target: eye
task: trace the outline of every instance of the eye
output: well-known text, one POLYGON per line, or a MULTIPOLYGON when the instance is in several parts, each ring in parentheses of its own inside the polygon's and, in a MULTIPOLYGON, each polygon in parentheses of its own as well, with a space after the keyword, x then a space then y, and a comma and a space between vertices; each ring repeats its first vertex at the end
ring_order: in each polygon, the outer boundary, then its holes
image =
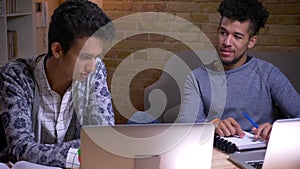
POLYGON ((227 34, 225 31, 221 30, 220 29, 219 34, 222 36, 228 35, 227 34))
POLYGON ((235 35, 234 37, 239 40, 239 39, 243 39, 243 37, 239 35, 235 35))

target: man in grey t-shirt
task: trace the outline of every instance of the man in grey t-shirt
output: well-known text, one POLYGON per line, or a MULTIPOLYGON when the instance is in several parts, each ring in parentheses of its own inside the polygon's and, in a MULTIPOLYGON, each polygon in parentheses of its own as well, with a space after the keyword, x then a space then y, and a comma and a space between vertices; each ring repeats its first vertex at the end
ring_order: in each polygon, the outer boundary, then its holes
POLYGON ((255 137, 268 141, 273 122, 275 121, 274 110, 275 104, 290 117, 300 117, 300 96, 283 73, 278 68, 267 62, 247 55, 248 49, 253 48, 257 42, 259 29, 264 26, 269 14, 262 5, 261 1, 253 0, 225 0, 221 2, 218 10, 221 15, 221 18, 217 32, 217 50, 225 72, 224 81, 218 85, 225 85, 226 95, 223 100, 223 105, 224 109, 220 108, 220 104, 212 104, 214 100, 212 99, 214 95, 211 84, 213 80, 209 76, 209 66, 204 66, 193 70, 192 74, 188 76, 184 88, 184 95, 179 120, 181 122, 193 122, 216 121, 218 122, 215 132, 221 136, 239 135, 241 137, 245 136, 243 130, 255 132, 255 137), (243 112, 248 114, 258 126, 258 128, 254 127, 243 114, 243 112), (213 116, 208 112, 216 112, 217 116, 213 116))

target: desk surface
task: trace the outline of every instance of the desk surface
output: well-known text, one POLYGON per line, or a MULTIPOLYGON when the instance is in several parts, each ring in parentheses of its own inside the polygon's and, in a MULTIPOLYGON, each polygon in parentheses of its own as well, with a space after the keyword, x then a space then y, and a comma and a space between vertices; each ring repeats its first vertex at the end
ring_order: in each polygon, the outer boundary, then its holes
POLYGON ((224 153, 214 148, 213 153, 212 160, 212 164, 211 168, 214 169, 241 169, 233 163, 228 160, 227 154, 224 153))

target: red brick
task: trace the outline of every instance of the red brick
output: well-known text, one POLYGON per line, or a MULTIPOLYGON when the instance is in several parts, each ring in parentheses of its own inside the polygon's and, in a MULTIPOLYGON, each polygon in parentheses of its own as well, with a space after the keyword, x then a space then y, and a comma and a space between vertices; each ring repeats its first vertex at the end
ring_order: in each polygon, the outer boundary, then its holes
POLYGON ((137 50, 146 48, 146 45, 148 43, 144 41, 140 42, 142 41, 130 40, 125 40, 115 46, 116 49, 124 49, 128 50, 133 49, 137 49, 137 50))
POLYGON ((117 67, 120 63, 120 61, 111 59, 105 59, 104 57, 103 62, 105 63, 106 67, 113 67, 111 68, 117 67))
POLYGON ((207 14, 199 13, 193 13, 192 16, 192 22, 194 22, 203 23, 208 22, 208 15, 207 14))
POLYGON ((111 11, 115 10, 120 11, 124 11, 133 10, 133 3, 131 2, 103 2, 103 9, 106 11, 111 11))
POLYGON ((282 4, 279 3, 275 4, 268 4, 267 3, 266 8, 270 13, 271 14, 294 14, 299 15, 300 13, 300 3, 291 3, 285 4, 287 3, 282 4))
POLYGON ((143 12, 162 12, 166 11, 166 8, 165 3, 155 3, 146 2, 142 3, 135 3, 134 8, 136 11, 143 12))
POLYGON ((180 13, 176 13, 176 16, 186 20, 188 21, 192 21, 191 13, 181 12, 180 13))
POLYGON ((130 11, 132 12, 128 11, 106 11, 106 14, 113 20, 115 20, 128 15, 135 13, 136 12, 130 11))
POLYGON ((278 38, 277 36, 277 41, 276 45, 281 46, 297 46, 297 39, 296 37, 284 36, 279 36, 278 38))
POLYGON ((200 6, 199 11, 202 13, 216 13, 219 6, 219 3, 201 3, 200 6))
POLYGON ((151 34, 149 35, 150 41, 154 41, 163 42, 165 40, 165 36, 164 35, 156 34, 151 34))
POLYGON ((300 53, 300 48, 298 47, 281 46, 280 46, 258 46, 254 47, 255 52, 256 51, 260 51, 264 52, 268 51, 275 52, 281 52, 296 53, 300 53))
POLYGON ((270 24, 277 24, 292 25, 296 24, 300 25, 300 16, 288 15, 271 15, 268 19, 267 23, 270 24))
POLYGON ((218 28, 218 25, 216 24, 202 24, 202 29, 201 29, 205 34, 216 33, 218 28))
POLYGON ((216 34, 217 33, 213 34, 206 34, 207 38, 211 41, 212 44, 216 44, 217 42, 217 38, 218 38, 216 34))
POLYGON ((129 56, 133 51, 129 50, 117 50, 117 59, 123 59, 129 56))
POLYGON ((255 45, 262 45, 269 46, 276 45, 277 43, 277 38, 273 36, 268 36, 260 35, 258 38, 257 44, 255 45))
POLYGON ((137 35, 127 38, 127 40, 131 40, 142 41, 148 41, 149 39, 149 34, 140 34, 138 35, 137 35))
POLYGON ((169 12, 197 12, 198 10, 198 4, 194 2, 185 3, 183 2, 168 2, 166 5, 168 13, 169 12))
POLYGON ((288 25, 290 26, 282 25, 269 25, 268 27, 268 31, 269 35, 283 35, 296 36, 300 36, 300 25, 288 25))

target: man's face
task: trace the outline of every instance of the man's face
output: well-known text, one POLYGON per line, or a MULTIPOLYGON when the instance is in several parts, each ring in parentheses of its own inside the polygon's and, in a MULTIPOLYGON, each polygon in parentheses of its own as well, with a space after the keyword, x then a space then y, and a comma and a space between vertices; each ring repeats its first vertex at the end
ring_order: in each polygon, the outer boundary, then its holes
POLYGON ((94 37, 86 37, 78 39, 77 39, 75 43, 71 46, 69 50, 65 55, 62 60, 65 71, 66 72, 68 77, 72 77, 73 81, 74 80, 82 81, 86 79, 90 73, 94 71, 96 67, 95 62, 96 57, 100 55, 102 51, 103 47, 103 42, 101 39, 94 37))
POLYGON ((238 21, 234 21, 225 17, 223 17, 220 22, 220 24, 218 30, 218 36, 217 49, 225 70, 233 69, 238 67, 245 63, 247 58, 247 56, 246 52, 248 48, 252 48, 255 45, 257 37, 256 36, 250 37, 249 31, 250 21, 247 21, 242 23, 238 21))

